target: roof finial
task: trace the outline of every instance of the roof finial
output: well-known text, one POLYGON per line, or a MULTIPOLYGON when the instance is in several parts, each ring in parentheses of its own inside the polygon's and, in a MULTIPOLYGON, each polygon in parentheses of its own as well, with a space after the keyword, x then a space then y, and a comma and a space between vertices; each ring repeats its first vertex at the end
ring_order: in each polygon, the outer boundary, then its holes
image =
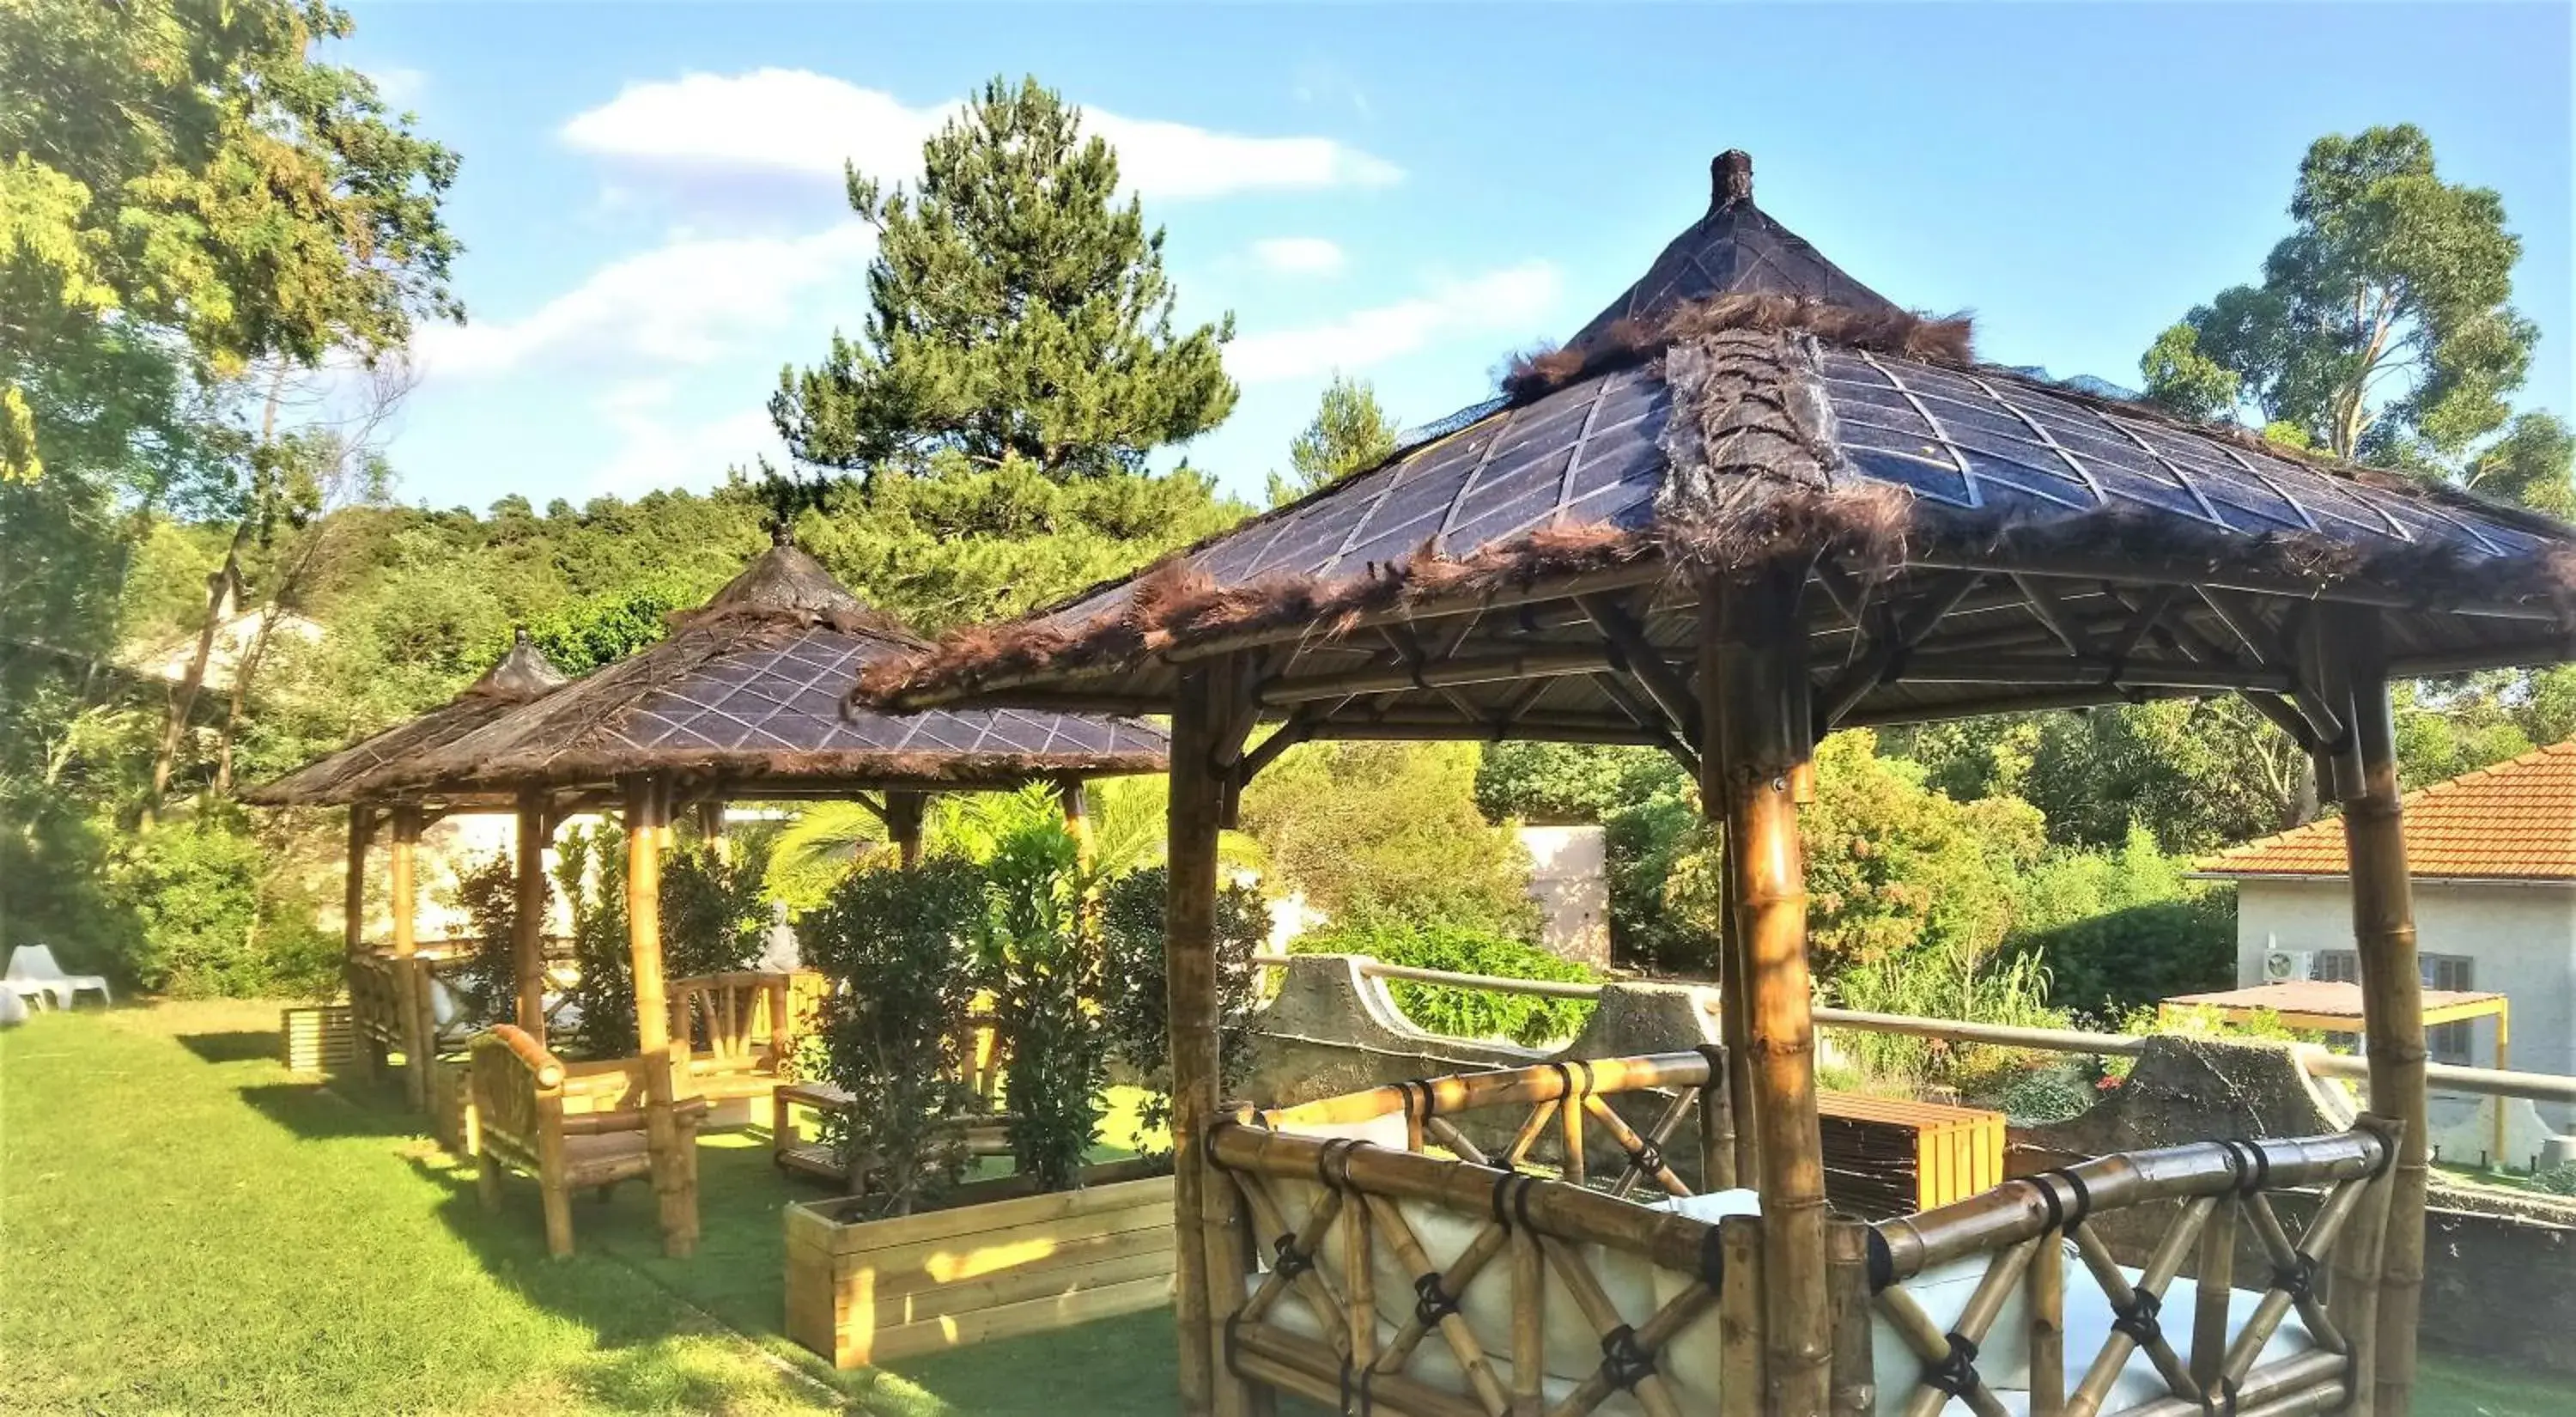
POLYGON ((532 637, 527 627, 523 624, 514 624, 513 629, 514 647, 519 648, 529 647, 532 643, 532 637))
POLYGON ((796 545, 793 526, 788 518, 781 516, 774 520, 770 530, 774 548, 792 548, 796 545))
POLYGON ((1752 198, 1752 160, 1749 154, 1739 149, 1729 149, 1716 156, 1711 163, 1712 196, 1711 211, 1723 210, 1739 202, 1750 202, 1752 198))

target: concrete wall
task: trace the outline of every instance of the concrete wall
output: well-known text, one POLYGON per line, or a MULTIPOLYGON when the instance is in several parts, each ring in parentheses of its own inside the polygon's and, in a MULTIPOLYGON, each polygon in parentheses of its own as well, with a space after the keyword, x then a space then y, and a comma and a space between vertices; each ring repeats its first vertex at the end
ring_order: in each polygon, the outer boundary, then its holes
MULTIPOLYGON (((2505 994, 2510 1002, 2510 1065, 2518 1070, 2576 1074, 2576 887, 2563 883, 2509 884, 2418 881, 2414 895, 2420 951, 2465 956, 2473 959, 2474 988, 2505 994)), ((2243 985, 2263 983, 2263 960, 2267 950, 2351 950, 2353 942, 2348 883, 2338 880, 2245 880, 2238 884, 2238 979, 2243 985)), ((2473 1024, 2470 1063, 2492 1067, 2495 1024, 2483 1019, 2473 1024)), ((2554 1128, 2576 1126, 2576 1109, 2544 1105, 2540 1114, 2554 1128)))
POLYGON ((1557 955, 1599 966, 1608 965, 1610 950, 1605 834, 1598 824, 1572 825, 1520 825, 1514 831, 1532 861, 1531 893, 1542 909, 1541 943, 1557 955))

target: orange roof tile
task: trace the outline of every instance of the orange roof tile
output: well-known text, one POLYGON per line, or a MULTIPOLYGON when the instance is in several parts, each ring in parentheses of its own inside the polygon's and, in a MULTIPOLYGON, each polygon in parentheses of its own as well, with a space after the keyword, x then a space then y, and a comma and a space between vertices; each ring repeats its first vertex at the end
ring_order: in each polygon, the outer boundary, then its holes
MULTIPOLYGON (((2404 795, 2401 802, 2411 873, 2422 878, 2576 880, 2576 739, 2550 746, 2404 795)), ((2343 826, 2338 819, 2323 820, 2249 843, 2199 863, 2201 873, 2223 877, 2348 874, 2343 826)))

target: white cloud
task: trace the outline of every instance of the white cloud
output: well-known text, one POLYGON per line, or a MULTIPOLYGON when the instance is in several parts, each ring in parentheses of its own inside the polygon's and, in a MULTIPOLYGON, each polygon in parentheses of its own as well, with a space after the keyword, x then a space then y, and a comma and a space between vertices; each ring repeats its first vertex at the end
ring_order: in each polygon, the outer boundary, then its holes
POLYGON ((518 319, 424 329, 414 348, 420 366, 433 378, 504 374, 541 359, 586 366, 639 362, 703 366, 812 309, 818 292, 847 283, 853 293, 841 306, 854 309, 858 277, 874 251, 874 231, 862 223, 851 221, 801 237, 682 238, 602 267, 577 286, 518 319))
POLYGON ((1346 266, 1346 253, 1337 243, 1325 238, 1296 236, 1267 238, 1255 241, 1252 246, 1253 259, 1264 269, 1278 274, 1323 275, 1337 274, 1346 266))
POLYGON ((421 69, 400 66, 366 69, 366 74, 373 82, 386 107, 397 112, 416 106, 429 87, 429 76, 421 69))
POLYGON ((593 410, 611 440, 611 450, 590 475, 590 492, 630 497, 661 488, 706 489, 717 485, 729 467, 753 468, 762 454, 783 467, 786 453, 765 410, 754 407, 693 426, 668 414, 673 400, 682 393, 677 381, 652 377, 615 386, 594 402, 593 410))
MULTIPOLYGON (((690 168, 762 171, 838 179, 847 160, 873 176, 898 177, 916 171, 922 142, 959 108, 955 102, 913 108, 891 94, 805 70, 766 68, 735 75, 692 73, 678 79, 631 83, 609 102, 573 116, 561 129, 561 138, 578 150, 634 162, 690 168)), ((1208 197, 1247 190, 1387 185, 1401 179, 1399 167, 1324 137, 1250 137, 1157 120, 1135 119, 1093 108, 1085 110, 1085 129, 1112 143, 1127 181, 1145 195, 1168 198, 1208 197)))
POLYGON ((1556 305, 1561 285, 1560 273, 1548 262, 1532 261, 1437 287, 1429 293, 1390 304, 1359 310, 1322 325, 1241 335, 1225 349, 1227 370, 1246 385, 1320 376, 1335 369, 1357 370, 1421 349, 1435 340, 1464 335, 1519 335, 1556 305))

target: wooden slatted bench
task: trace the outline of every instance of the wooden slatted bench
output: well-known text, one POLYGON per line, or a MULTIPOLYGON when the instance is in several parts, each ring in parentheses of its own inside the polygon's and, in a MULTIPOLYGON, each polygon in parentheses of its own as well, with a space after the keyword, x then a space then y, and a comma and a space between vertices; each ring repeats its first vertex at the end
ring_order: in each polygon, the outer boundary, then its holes
POLYGON ((2004 1181, 2006 1122, 2000 1112, 1937 1103, 1826 1092, 1818 1097, 1827 1193, 1837 1207, 1861 1217, 1880 1219, 1926 1210, 1983 1192, 2004 1181))
MULTIPOLYGON (((497 1025, 472 1041, 471 1084, 477 1128, 478 1195, 485 1209, 498 1209, 504 1164, 534 1176, 541 1190, 549 1253, 561 1259, 574 1251, 569 1193, 582 1187, 606 1191, 620 1182, 654 1175, 647 1142, 641 1058, 565 1064, 515 1025, 497 1025)), ((706 1108, 702 1100, 684 1097, 674 1108, 681 1172, 672 1182, 691 1196, 691 1213, 695 1212, 697 1128, 706 1108)))

